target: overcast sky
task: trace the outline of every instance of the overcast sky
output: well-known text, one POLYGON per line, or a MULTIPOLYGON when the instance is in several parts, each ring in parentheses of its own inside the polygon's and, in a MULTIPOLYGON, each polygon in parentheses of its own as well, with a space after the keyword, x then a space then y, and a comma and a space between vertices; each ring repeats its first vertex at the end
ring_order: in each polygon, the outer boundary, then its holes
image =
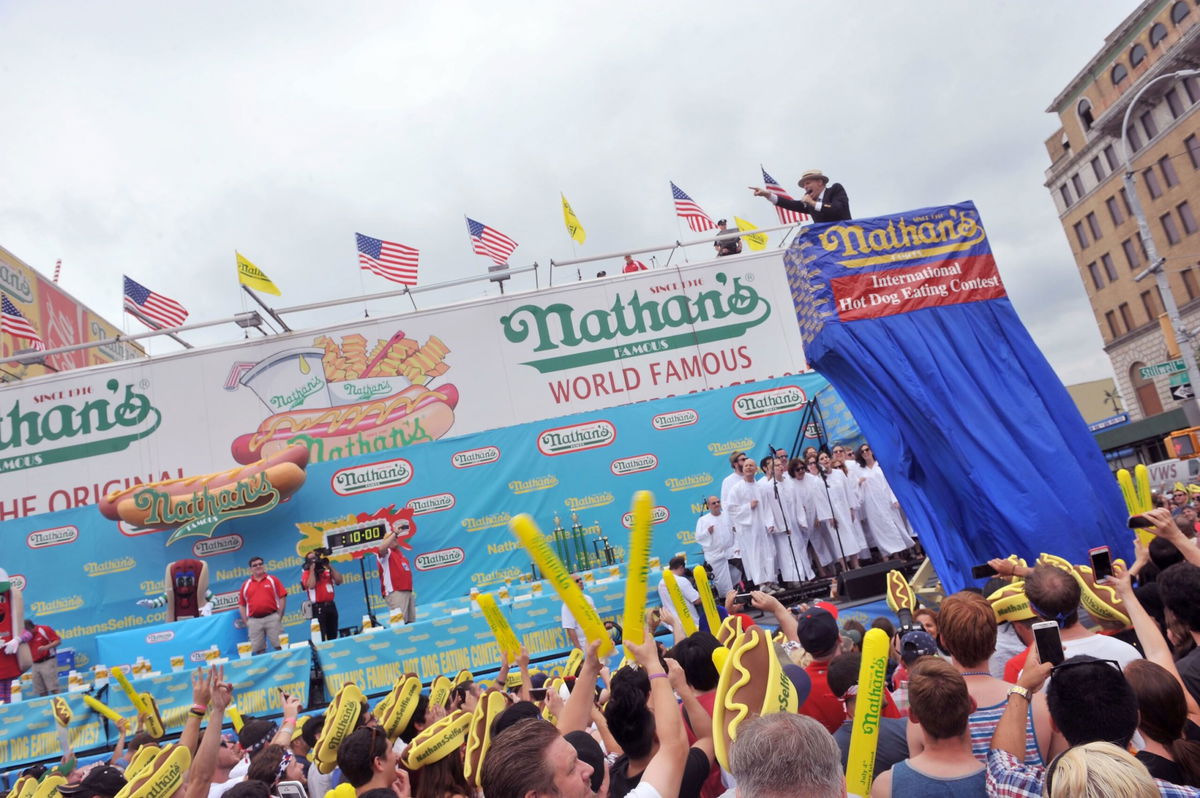
MULTIPOLYGON (((573 257, 561 219, 559 192, 565 192, 589 234, 580 256, 653 245, 691 236, 674 218, 667 180, 673 179, 715 217, 738 214, 763 227, 775 218, 768 205, 744 189, 758 181, 759 162, 788 188, 805 168, 819 167, 846 186, 857 217, 972 199, 978 204, 1011 298, 1058 374, 1067 383, 1112 376, 1096 325, 1042 176, 1049 163, 1043 144, 1058 122, 1043 110, 1137 4, 1102 0, 1008 3, 926 2, 580 4, 576 3, 64 2, 6 0, 0 4, 0 244, 47 275, 62 257, 64 288, 112 320, 121 319, 121 273, 185 303, 195 321, 230 316, 246 302, 234 282, 233 249, 238 248, 284 288, 283 306, 396 287, 356 269, 353 234, 359 232, 420 247, 422 283, 479 274, 489 261, 470 252, 463 213, 500 229, 521 243, 512 265, 573 257)), ((291 319, 294 327, 354 318, 362 308, 291 319)), ((406 299, 373 302, 372 314, 409 308, 406 299)), ((440 295, 449 301, 483 294, 479 285, 440 295)), ((232 340, 228 328, 195 341, 232 340)))

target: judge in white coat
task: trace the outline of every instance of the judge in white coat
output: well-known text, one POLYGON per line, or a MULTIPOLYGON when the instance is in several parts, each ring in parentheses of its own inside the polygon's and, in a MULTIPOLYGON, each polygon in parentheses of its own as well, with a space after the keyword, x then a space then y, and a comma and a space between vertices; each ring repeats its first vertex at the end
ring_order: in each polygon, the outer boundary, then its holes
POLYGON ((794 585, 812 578, 813 574, 807 559, 807 513, 803 505, 803 490, 787 473, 785 463, 776 458, 772 463, 773 475, 771 479, 766 480, 778 524, 776 531, 772 538, 775 548, 776 561, 782 580, 786 583, 794 585), (778 498, 773 494, 777 485, 778 498))
POLYGON ((851 510, 852 496, 847 477, 840 468, 834 468, 829 454, 822 452, 818 456, 818 465, 828 488, 824 497, 834 518, 825 522, 832 527, 830 538, 837 547, 840 543, 839 559, 844 567, 855 568, 859 567, 859 552, 866 548, 866 542, 862 535, 860 527, 854 523, 851 510))
POLYGON ((768 537, 777 525, 770 503, 764 500, 763 486, 754 481, 759 468, 752 459, 746 459, 743 464, 743 481, 732 487, 730 500, 733 508, 730 514, 747 576, 760 588, 772 584, 776 570, 774 545, 768 537))
POLYGON ((908 535, 898 501, 891 488, 869 445, 863 444, 857 450, 855 458, 859 466, 858 472, 860 489, 867 526, 879 551, 890 559, 913 545, 913 539, 908 535))
POLYGON ((700 517, 695 527, 695 537, 702 549, 706 563, 712 568, 713 581, 720 595, 724 595, 734 587, 729 561, 734 555, 734 540, 729 514, 722 512, 722 499, 717 496, 709 496, 706 502, 709 512, 700 517))

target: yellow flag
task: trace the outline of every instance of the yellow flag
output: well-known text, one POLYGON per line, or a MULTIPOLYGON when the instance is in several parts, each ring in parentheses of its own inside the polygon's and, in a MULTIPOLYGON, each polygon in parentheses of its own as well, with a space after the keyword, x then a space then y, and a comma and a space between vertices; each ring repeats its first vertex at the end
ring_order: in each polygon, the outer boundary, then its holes
MULTIPOLYGON (((765 249, 768 242, 768 236, 764 233, 757 233, 753 234, 740 236, 751 249, 756 251, 765 249)), ((748 231, 757 230, 756 226, 741 218, 735 216, 734 221, 740 231, 748 231)))
POLYGON ((586 236, 585 231, 570 205, 563 194, 561 194, 565 225, 570 237, 580 244, 584 243, 586 236))
POLYGON ((235 251, 237 263, 238 278, 240 283, 250 288, 277 296, 281 295, 280 291, 265 273, 243 256, 235 251))

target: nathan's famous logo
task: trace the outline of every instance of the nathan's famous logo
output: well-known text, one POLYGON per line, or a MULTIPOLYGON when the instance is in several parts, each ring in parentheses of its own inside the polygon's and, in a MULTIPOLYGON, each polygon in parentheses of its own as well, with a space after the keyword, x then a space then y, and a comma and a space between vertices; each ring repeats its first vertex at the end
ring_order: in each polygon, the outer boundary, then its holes
POLYGON ((680 290, 664 299, 642 297, 636 289, 630 294, 618 294, 610 307, 578 309, 561 301, 545 306, 530 303, 518 307, 499 320, 506 340, 513 343, 536 342, 532 352, 539 353, 597 344, 601 347, 527 361, 523 363, 545 373, 586 366, 740 337, 748 330, 766 320, 771 314, 771 304, 750 285, 751 277, 730 277, 719 271, 713 278, 721 287, 689 295, 680 290))
POLYGON ((36 601, 31 604, 31 608, 35 616, 42 616, 56 613, 72 611, 79 609, 84 605, 84 599, 80 596, 75 595, 48 601, 36 601))
POLYGON ((967 250, 986 240, 985 233, 974 211, 950 207, 922 215, 910 217, 889 218, 887 225, 838 224, 827 226, 818 236, 821 247, 826 251, 836 253, 842 266, 854 268, 929 257, 967 250))
POLYGON ((457 452, 452 455, 451 462, 454 468, 467 468, 495 462, 501 458, 501 450, 495 446, 487 446, 474 449, 457 452))
POLYGON ((744 452, 753 450, 755 444, 753 439, 747 438, 728 441, 708 443, 706 447, 710 453, 715 456, 727 456, 735 452, 740 451, 744 452))
POLYGON ((244 541, 240 534, 231 534, 198 541, 192 547, 193 555, 197 557, 207 557, 225 553, 230 553, 241 549, 244 541))
POLYGON ((150 644, 168 642, 174 639, 175 635, 174 631, 170 630, 161 631, 148 633, 145 637, 145 643, 150 644))
POLYGON ((564 504, 569 508, 574 511, 589 509, 606 506, 614 501, 614 497, 611 492, 606 491, 581 497, 569 497, 564 500, 564 504))
POLYGON ((657 415, 651 419, 651 423, 654 429, 662 431, 691 425, 697 423, 699 416, 698 412, 692 409, 683 409, 685 410, 674 411, 657 415))
POLYGON ((133 557, 128 556, 120 558, 108 560, 103 562, 89 562, 84 564, 83 569, 89 577, 100 576, 132 570, 136 565, 136 561, 133 557))
POLYGON ((465 558, 465 552, 460 547, 452 547, 431 552, 422 553, 416 556, 414 561, 417 571, 424 571, 457 565, 463 562, 465 558))
POLYGON ((22 407, 21 400, 14 401, 7 411, 0 412, 0 473, 56 463, 124 450, 134 441, 152 434, 160 425, 161 413, 133 384, 122 385, 117 379, 110 379, 104 384, 109 397, 96 396, 90 391, 71 391, 76 401, 29 409, 22 407))
POLYGON ((408 483, 412 479, 414 472, 412 465, 408 460, 400 458, 337 470, 331 477, 331 486, 336 495, 345 496, 381 489, 398 487, 408 483))
POLYGON ((540 433, 537 439, 537 448, 543 455, 554 456, 608 446, 616 440, 616 429, 612 423, 602 420, 546 430, 540 433))
POLYGON ((79 531, 77 527, 72 525, 58 527, 31 532, 27 537, 27 547, 35 549, 71 543, 78 539, 79 531))
POLYGON ((675 478, 669 478, 664 481, 664 485, 672 492, 700 488, 712 484, 714 479, 710 473, 704 472, 683 477, 675 478))
MULTIPOLYGON (((670 512, 668 508, 664 506, 655 506, 652 510, 651 518, 652 524, 657 525, 666 522, 670 517, 670 512)), ((627 512, 622 515, 621 522, 625 528, 631 528, 632 524, 632 512, 627 512)))
POLYGON ((537 491, 549 489, 555 487, 559 484, 557 477, 552 474, 532 478, 527 480, 514 480, 509 482, 507 486, 515 495, 519 495, 537 491))
POLYGON ((167 545, 187 536, 211 537, 221 523, 234 518, 264 513, 295 493, 305 482, 308 450, 301 446, 291 446, 252 464, 213 474, 154 482, 108 493, 100 501, 99 510, 105 517, 144 527, 172 529, 167 545))
POLYGON ((406 504, 407 508, 412 510, 414 515, 420 515, 448 510, 455 506, 456 500, 453 494, 449 492, 410 499, 406 504))
POLYGON ((507 526, 512 516, 507 512, 491 514, 478 518, 466 518, 461 521, 461 526, 470 532, 479 531, 490 528, 501 527, 507 526))
POLYGON ((610 471, 617 476, 621 476, 651 470, 657 467, 659 462, 657 456, 651 453, 647 453, 614 460, 610 465, 610 471))
POLYGON ((6 263, 0 262, 0 290, 23 303, 31 303, 34 299, 30 280, 23 270, 17 269, 6 263))
POLYGON ((312 346, 278 352, 255 364, 235 364, 225 385, 232 391, 240 386, 250 389, 272 414, 252 432, 233 440, 231 453, 239 463, 249 463, 289 445, 305 445, 313 463, 384 451, 441 438, 452 428, 459 396, 454 384, 439 381, 450 369, 444 358, 451 351, 438 337, 430 336, 423 345, 399 331, 386 340, 377 339, 372 347, 360 333, 343 336, 340 343, 325 335, 314 337, 312 346))
POLYGON ((26 578, 20 574, 11 574, 9 578, 12 587, 23 592, 27 586, 26 578))
POLYGON ((807 403, 806 393, 800 388, 793 385, 738 395, 733 401, 732 406, 734 413, 739 419, 748 420, 802 409, 807 403))

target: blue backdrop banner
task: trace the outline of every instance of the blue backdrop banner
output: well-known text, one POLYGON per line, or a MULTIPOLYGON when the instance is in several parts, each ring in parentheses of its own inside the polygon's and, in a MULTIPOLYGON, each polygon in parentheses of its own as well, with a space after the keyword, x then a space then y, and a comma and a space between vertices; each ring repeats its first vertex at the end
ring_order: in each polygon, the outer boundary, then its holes
MULTIPOLYGON (((419 620, 438 618, 466 604, 470 589, 497 590, 529 576, 531 561, 507 529, 509 519, 520 512, 531 513, 548 535, 558 523, 564 531, 559 548, 575 569, 602 565, 604 542, 621 561, 628 541, 628 509, 633 492, 646 488, 655 494, 653 555, 665 560, 679 551, 700 558, 693 532, 706 496, 717 492, 729 469, 728 454, 741 449, 761 458, 771 444, 791 448, 810 398, 819 394, 827 432, 833 440, 855 440, 861 435, 849 413, 823 376, 810 373, 617 407, 310 465, 305 484, 292 497, 264 514, 228 520, 207 537, 183 537, 171 543, 169 531, 131 527, 105 519, 94 506, 9 520, 0 527, 9 545, 0 563, 25 590, 26 617, 54 626, 76 654, 76 669, 84 670, 99 662, 96 636, 136 629, 132 641, 166 619, 164 610, 142 610, 135 601, 162 594, 165 564, 192 556, 207 562, 217 618, 235 609, 238 588, 249 575, 248 557, 260 556, 289 589, 284 624, 293 641, 309 639, 309 622, 300 612, 301 555, 321 543, 325 531, 410 509, 415 530, 402 549, 413 571, 419 620)), ((367 610, 359 562, 365 566, 366 593, 379 616, 386 618, 373 556, 361 561, 335 557, 334 565, 346 578, 336 592, 342 627, 357 626, 367 610)), ((110 667, 146 655, 156 670, 167 671, 170 661, 141 646, 105 656, 110 667)), ((198 622, 187 622, 177 634, 187 637, 198 622)))
POLYGON ((949 593, 966 586, 971 565, 1015 552, 1029 559, 1046 550, 1082 563, 1089 547, 1106 544, 1125 553, 1130 547, 1122 500, 1110 470, 1066 390, 1028 334, 1006 296, 986 234, 972 202, 873 218, 805 227, 784 257, 797 315, 809 360, 837 389, 870 443, 949 593))

